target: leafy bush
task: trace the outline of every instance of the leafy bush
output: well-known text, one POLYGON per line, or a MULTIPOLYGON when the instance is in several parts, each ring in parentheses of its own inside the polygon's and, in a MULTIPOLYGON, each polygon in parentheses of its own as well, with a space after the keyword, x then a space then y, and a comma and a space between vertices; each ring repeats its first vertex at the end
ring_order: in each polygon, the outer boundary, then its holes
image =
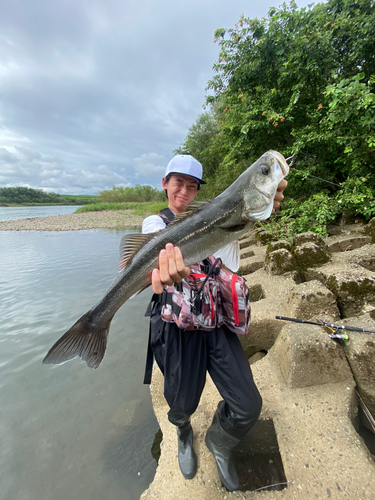
POLYGON ((311 231, 324 236, 328 236, 327 229, 327 225, 334 222, 343 212, 347 212, 351 214, 361 221, 366 222, 375 216, 375 199, 373 191, 370 187, 370 179, 366 177, 349 179, 342 184, 342 189, 338 191, 335 195, 330 195, 327 191, 316 194, 306 199, 290 200, 286 202, 282 212, 273 215, 271 219, 261 225, 265 226, 273 235, 274 239, 290 239, 296 234, 303 232, 311 231))
POLYGON ((109 203, 110 202, 114 203, 135 202, 159 202, 165 200, 165 195, 164 191, 158 189, 147 185, 141 185, 137 184, 136 186, 132 187, 113 186, 111 190, 106 190, 99 192, 98 198, 99 202, 109 203))
POLYGON ((366 221, 375 216, 375 202, 374 191, 372 187, 373 175, 369 174, 365 177, 362 177, 350 179, 343 183, 343 189, 337 193, 336 198, 337 203, 344 209, 351 211, 357 216, 366 221))
POLYGON ((98 203, 86 205, 79 208, 74 213, 81 213, 94 211, 117 210, 131 210, 134 215, 146 217, 146 216, 156 214, 162 209, 166 207, 168 203, 166 199, 165 201, 156 203, 136 203, 132 202, 122 203, 98 203))

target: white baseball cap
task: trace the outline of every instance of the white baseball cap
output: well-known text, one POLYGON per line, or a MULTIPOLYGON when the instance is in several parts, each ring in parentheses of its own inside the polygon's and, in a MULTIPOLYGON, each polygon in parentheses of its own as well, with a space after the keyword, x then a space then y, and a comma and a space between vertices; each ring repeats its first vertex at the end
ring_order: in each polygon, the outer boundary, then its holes
POLYGON ((199 184, 206 184, 206 182, 202 180, 202 166, 200 162, 190 155, 175 155, 172 159, 168 164, 166 170, 165 177, 170 174, 182 174, 190 176, 198 180, 199 184))

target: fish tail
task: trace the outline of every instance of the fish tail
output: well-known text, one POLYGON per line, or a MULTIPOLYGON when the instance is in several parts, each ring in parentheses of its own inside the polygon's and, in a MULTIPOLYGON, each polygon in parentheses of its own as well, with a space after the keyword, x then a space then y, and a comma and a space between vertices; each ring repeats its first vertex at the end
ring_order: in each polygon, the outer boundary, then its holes
POLYGON ((102 363, 106 348, 108 335, 111 319, 104 325, 100 327, 90 322, 91 310, 82 316, 51 348, 44 359, 42 364, 61 364, 76 357, 80 357, 91 368, 96 368, 102 363))

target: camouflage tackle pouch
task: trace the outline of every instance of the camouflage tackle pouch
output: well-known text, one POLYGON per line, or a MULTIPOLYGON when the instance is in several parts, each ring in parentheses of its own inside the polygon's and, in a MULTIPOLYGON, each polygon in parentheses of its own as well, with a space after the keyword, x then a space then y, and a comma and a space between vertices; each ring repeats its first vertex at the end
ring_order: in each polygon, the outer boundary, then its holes
POLYGON ((248 287, 244 278, 234 274, 222 267, 221 260, 211 256, 207 261, 192 265, 190 275, 180 283, 165 287, 164 291, 159 300, 163 305, 161 315, 162 319, 167 322, 174 322, 180 328, 186 330, 202 329, 207 331, 224 324, 234 333, 243 335, 247 334, 250 322, 250 303, 248 297, 248 287))
POLYGON ((164 291, 160 300, 163 305, 161 313, 162 319, 167 322, 174 322, 180 328, 186 330, 192 330, 197 329, 210 330, 218 326, 217 320, 218 292, 219 285, 215 278, 203 272, 204 264, 200 263, 191 266, 191 274, 180 283, 165 287, 164 291))

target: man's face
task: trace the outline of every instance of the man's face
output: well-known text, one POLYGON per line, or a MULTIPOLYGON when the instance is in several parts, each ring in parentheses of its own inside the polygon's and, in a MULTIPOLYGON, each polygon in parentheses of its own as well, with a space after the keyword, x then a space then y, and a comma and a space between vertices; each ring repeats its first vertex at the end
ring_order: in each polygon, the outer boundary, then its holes
POLYGON ((164 177, 162 180, 163 189, 168 191, 169 208, 177 214, 183 213, 188 205, 194 200, 198 192, 198 181, 192 177, 182 174, 172 174, 167 184, 164 177))

